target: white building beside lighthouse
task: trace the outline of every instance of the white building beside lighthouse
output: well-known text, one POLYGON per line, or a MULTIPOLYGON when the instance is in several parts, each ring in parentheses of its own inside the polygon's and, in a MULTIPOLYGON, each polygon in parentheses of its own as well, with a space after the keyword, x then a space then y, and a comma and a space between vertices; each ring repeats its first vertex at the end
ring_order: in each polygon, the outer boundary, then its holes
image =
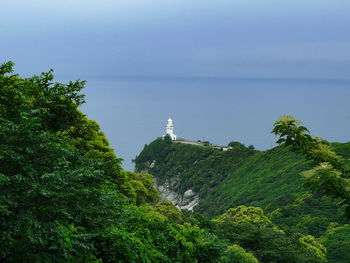
POLYGON ((176 140, 177 138, 177 137, 174 133, 174 127, 173 122, 171 118, 169 118, 167 123, 166 130, 166 135, 169 135, 172 140, 176 140))

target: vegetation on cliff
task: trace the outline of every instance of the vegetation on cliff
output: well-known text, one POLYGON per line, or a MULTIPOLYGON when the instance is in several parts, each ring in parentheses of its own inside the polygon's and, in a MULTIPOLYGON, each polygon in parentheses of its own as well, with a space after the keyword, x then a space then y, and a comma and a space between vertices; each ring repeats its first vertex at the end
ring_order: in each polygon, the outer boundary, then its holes
MULTIPOLYGON (((273 224, 286 233, 301 233, 306 236, 311 235, 321 240, 328 249, 334 248, 333 241, 338 244, 337 253, 328 252, 328 262, 347 262, 347 252, 350 236, 345 237, 347 232, 345 225, 348 221, 344 215, 347 197, 346 175, 342 177, 337 171, 331 171, 329 166, 322 167, 331 177, 322 177, 319 171, 320 167, 312 168, 316 164, 322 163, 313 159, 311 155, 307 156, 300 155, 295 146, 288 143, 266 151, 258 151, 251 147, 247 147, 237 142, 231 142, 232 149, 228 151, 206 147, 188 145, 172 142, 168 137, 157 139, 144 147, 143 151, 135 159, 136 170, 147 171, 156 177, 158 182, 164 183, 168 182, 169 187, 176 192, 182 194, 190 188, 198 195, 200 200, 199 205, 195 208, 195 212, 203 214, 212 218, 241 205, 259 207, 265 211, 273 224), (329 228, 335 222, 340 225, 339 232, 334 233, 334 240, 324 238, 329 228), (318 178, 326 178, 323 180, 315 180, 318 178), (307 178, 306 184, 303 178, 307 178), (339 182, 337 178, 344 180, 339 182), (332 179, 328 185, 328 179, 332 179), (340 240, 340 236, 346 238, 340 240), (339 256, 340 252, 344 256, 339 256), (335 187, 339 183, 339 187, 335 187)), ((348 162, 346 158, 350 158, 350 143, 343 144, 339 143, 330 144, 323 141, 323 145, 317 150, 313 150, 318 158, 333 158, 335 165, 343 175, 347 168, 348 162), (337 156, 342 154, 343 158, 337 156)))
MULTIPOLYGON (((178 210, 169 202, 161 198, 153 185, 153 176, 146 172, 154 156, 158 156, 155 169, 161 168, 161 158, 165 157, 163 170, 165 177, 170 175, 165 169, 178 173, 189 163, 195 163, 202 167, 202 186, 208 185, 207 190, 217 185, 216 171, 212 169, 209 174, 205 174, 206 163, 209 159, 211 168, 223 162, 221 181, 230 177, 231 164, 238 163, 235 167, 238 171, 246 158, 251 158, 260 153, 251 147, 247 148, 238 143, 232 143, 234 155, 230 156, 209 147, 199 148, 181 148, 184 145, 174 145, 168 138, 156 140, 155 145, 138 165, 142 173, 126 172, 120 167, 121 159, 116 157, 105 136, 96 122, 88 119, 78 108, 84 101, 84 96, 80 93, 86 82, 80 80, 66 84, 54 82, 52 71, 28 78, 22 78, 12 73, 13 62, 0 65, 0 262, 170 262, 250 262, 326 262, 326 250, 320 241, 329 247, 342 243, 349 230, 347 225, 335 224, 328 226, 326 233, 319 241, 309 234, 285 231, 270 218, 281 217, 281 211, 276 210, 266 215, 261 208, 241 206, 229 209, 221 215, 212 220, 202 215, 178 210), (178 160, 181 155, 171 154, 176 146, 183 151, 191 149, 186 157, 178 160)), ((183 191, 196 182, 197 178, 184 179, 183 191)), ((332 255, 337 256, 340 251, 335 248, 332 255)), ((296 203, 303 203, 306 197, 296 203)), ((201 187, 192 189, 199 191, 201 187)))
POLYGON ((29 78, 22 78, 17 75, 11 75, 13 63, 9 62, 0 66, 0 258, 0 262, 217 262, 228 253, 239 254, 245 259, 245 254, 240 250, 228 248, 232 244, 198 227, 191 216, 185 216, 169 203, 161 200, 153 186, 153 179, 151 175, 123 171, 120 164, 121 160, 115 156, 98 124, 85 116, 77 109, 84 101, 84 96, 79 93, 85 84, 82 80, 65 84, 53 82, 52 71, 29 78))

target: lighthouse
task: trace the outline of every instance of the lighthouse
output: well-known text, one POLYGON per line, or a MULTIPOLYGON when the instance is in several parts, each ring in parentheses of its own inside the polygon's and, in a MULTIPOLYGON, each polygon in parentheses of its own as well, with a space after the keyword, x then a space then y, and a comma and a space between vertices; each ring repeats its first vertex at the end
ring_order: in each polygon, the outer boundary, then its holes
POLYGON ((166 135, 169 135, 172 140, 176 140, 177 138, 177 137, 174 133, 174 127, 173 122, 171 118, 169 118, 167 123, 166 130, 166 135))

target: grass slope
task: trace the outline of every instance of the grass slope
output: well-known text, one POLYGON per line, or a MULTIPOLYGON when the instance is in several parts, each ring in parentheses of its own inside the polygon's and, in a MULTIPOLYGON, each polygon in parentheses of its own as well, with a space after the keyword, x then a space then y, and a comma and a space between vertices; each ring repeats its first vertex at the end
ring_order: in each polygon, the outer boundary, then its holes
MULTIPOLYGON (((170 187, 178 193, 184 193, 188 188, 199 194, 200 202, 195 211, 213 217, 221 214, 229 208, 241 205, 262 207, 268 213, 272 213, 271 218, 282 227, 287 230, 304 232, 319 236, 324 232, 330 222, 336 222, 345 223, 336 206, 334 201, 310 194, 304 187, 300 172, 311 168, 312 164, 300 155, 295 154, 287 148, 281 146, 265 151, 257 151, 250 147, 246 147, 238 142, 231 142, 232 150, 226 151, 205 147, 181 144, 172 142, 169 138, 159 138, 144 147, 140 155, 135 158, 135 166, 137 171, 146 170, 157 178, 159 182, 163 183, 167 180, 171 182, 170 187), (155 161, 155 165, 149 165, 155 161)), ((350 144, 335 143, 334 147, 337 153, 346 158, 350 158, 350 144)))

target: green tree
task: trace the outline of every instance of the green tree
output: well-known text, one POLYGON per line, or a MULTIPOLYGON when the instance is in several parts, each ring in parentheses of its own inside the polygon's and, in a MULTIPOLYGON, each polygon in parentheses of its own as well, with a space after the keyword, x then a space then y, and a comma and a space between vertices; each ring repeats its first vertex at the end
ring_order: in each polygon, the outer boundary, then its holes
POLYGON ((236 208, 231 208, 224 213, 224 214, 213 220, 215 222, 222 223, 227 222, 231 222, 239 224, 242 223, 257 223, 265 226, 271 224, 271 222, 268 217, 265 216, 263 211, 261 208, 257 207, 252 207, 240 206, 236 208))
POLYGON ((345 206, 347 218, 350 218, 350 166, 349 162, 336 154, 332 149, 330 143, 317 137, 312 137, 306 127, 299 125, 302 123, 291 116, 284 116, 276 121, 272 133, 280 137, 276 142, 280 144, 284 143, 286 146, 291 145, 294 151, 300 152, 310 159, 314 161, 315 165, 313 169, 306 171, 302 174, 305 179, 305 185, 309 187, 312 191, 316 191, 336 199, 340 200, 339 205, 345 206))
MULTIPOLYGON (((0 234, 0 262, 12 262, 105 262, 217 262, 224 252, 227 245, 215 236, 185 221, 183 214, 172 205, 157 203, 158 193, 153 186, 153 177, 149 174, 139 174, 123 171, 120 164, 121 160, 115 156, 98 124, 89 119, 77 109, 84 101, 84 96, 79 93, 84 86, 84 82, 79 81, 66 84, 54 83, 52 71, 26 79, 11 74, 13 63, 9 62, 0 66, 0 234)), ((163 141, 169 146, 173 143, 166 137, 163 141)))
POLYGON ((217 223, 217 228, 216 233, 222 238, 230 240, 230 242, 240 245, 240 246, 253 252, 260 262, 326 262, 326 249, 322 244, 316 241, 314 237, 310 236, 305 236, 301 234, 287 234, 276 226, 272 224, 268 217, 265 216, 262 208, 240 206, 239 207, 230 209, 212 221, 217 223))
POLYGON ((133 172, 127 171, 123 171, 125 180, 124 184, 121 187, 121 191, 128 197, 134 199, 136 204, 139 205, 147 203, 152 204, 156 204, 160 200, 159 193, 153 186, 153 176, 149 174, 138 174, 133 172))
POLYGON ((249 253, 244 250, 241 246, 234 244, 230 246, 227 249, 226 255, 221 258, 220 261, 220 262, 225 263, 259 263, 252 253, 249 253))
POLYGON ((276 231, 273 227, 266 227, 257 223, 241 223, 239 224, 231 222, 225 222, 217 225, 217 229, 215 233, 222 239, 227 239, 233 244, 237 244, 244 248, 247 251, 252 252, 257 259, 261 262, 272 263, 270 262, 283 263, 288 262, 292 263, 315 262, 321 263, 322 262, 326 262, 325 255, 326 249, 319 243, 313 239, 312 241, 318 245, 305 245, 302 241, 305 235, 295 233, 287 234, 280 231, 276 231))
POLYGON ((115 187, 111 187, 109 173, 101 167, 99 160, 90 157, 87 149, 75 147, 71 140, 62 134, 73 126, 83 129, 84 117, 76 108, 85 100, 79 93, 85 82, 71 82, 66 85, 53 82, 52 71, 25 80, 15 75, 5 75, 12 71, 13 63, 7 63, 0 67, 0 146, 0 244, 1 248, 0 257, 1 262, 58 262, 63 261, 86 262, 95 261, 92 237, 119 217, 121 199, 115 187))
POLYGON ((324 235, 319 239, 327 248, 327 257, 330 262, 345 263, 350 262, 350 225, 346 224, 345 225, 341 225, 337 223, 330 223, 324 235))

